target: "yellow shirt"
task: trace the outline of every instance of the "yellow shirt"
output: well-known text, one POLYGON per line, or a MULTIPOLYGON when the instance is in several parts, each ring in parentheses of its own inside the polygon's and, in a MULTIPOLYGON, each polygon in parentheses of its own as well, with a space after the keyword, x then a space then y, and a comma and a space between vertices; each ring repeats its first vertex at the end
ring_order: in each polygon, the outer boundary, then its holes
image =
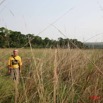
POLYGON ((21 66, 22 65, 22 61, 20 56, 16 56, 16 57, 11 56, 9 59, 8 64, 9 67, 10 65, 10 68, 16 69, 14 68, 19 68, 19 64, 21 66), (15 58, 15 59, 14 60, 14 58, 15 58))

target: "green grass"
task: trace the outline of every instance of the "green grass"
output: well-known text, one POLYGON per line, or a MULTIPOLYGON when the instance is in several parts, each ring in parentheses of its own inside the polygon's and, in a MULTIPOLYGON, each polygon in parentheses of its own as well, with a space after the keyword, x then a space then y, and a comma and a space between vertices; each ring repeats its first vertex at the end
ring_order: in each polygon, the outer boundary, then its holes
MULTIPOLYGON (((91 96, 96 95, 101 97, 100 100, 95 101, 94 103, 103 103, 103 98, 102 100, 103 94, 103 77, 102 73, 103 69, 101 65, 102 64, 103 66, 103 62, 102 57, 103 57, 102 50, 79 50, 73 49, 75 50, 61 49, 56 49, 58 50, 52 49, 33 49, 32 51, 29 49, 20 49, 19 52, 20 56, 21 56, 23 61, 22 72, 19 85, 17 88, 18 88, 19 94, 18 98, 17 103, 92 103, 94 102, 88 98, 91 96)), ((13 49, 1 49, 0 53, 1 57, 0 67, 0 103, 14 103, 15 99, 15 92, 14 83, 10 77, 6 75, 7 71, 6 65, 7 65, 8 58, 11 54, 13 49)))

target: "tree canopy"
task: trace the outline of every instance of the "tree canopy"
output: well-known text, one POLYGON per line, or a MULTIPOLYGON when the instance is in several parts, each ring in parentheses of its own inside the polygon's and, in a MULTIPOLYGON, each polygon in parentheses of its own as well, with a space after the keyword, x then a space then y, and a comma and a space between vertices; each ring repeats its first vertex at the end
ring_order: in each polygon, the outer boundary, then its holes
POLYGON ((58 48, 56 47, 65 48, 69 48, 67 47, 72 48, 78 48, 76 47, 81 48, 86 48, 86 46, 81 42, 76 39, 71 39, 67 38, 65 39, 60 37, 60 38, 57 39, 59 40, 51 40, 47 37, 43 39, 39 36, 37 36, 33 34, 26 34, 26 35, 21 33, 21 32, 9 30, 7 28, 1 27, 0 30, 0 48, 17 48, 26 47, 30 47, 30 45, 34 48, 58 48))

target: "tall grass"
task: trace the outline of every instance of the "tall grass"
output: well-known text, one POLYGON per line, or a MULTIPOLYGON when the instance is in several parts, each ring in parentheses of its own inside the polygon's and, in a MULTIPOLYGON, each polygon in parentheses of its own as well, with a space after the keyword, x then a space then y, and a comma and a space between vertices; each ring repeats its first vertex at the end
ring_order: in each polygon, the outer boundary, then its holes
MULTIPOLYGON (((19 53, 22 58, 23 62, 22 71, 20 78, 20 82, 17 88, 19 93, 17 100, 17 103, 103 103, 103 68, 103 54, 102 50, 80 50, 76 49, 72 50, 64 49, 31 49, 33 50, 27 49, 21 49, 20 48, 19 53), (93 96, 95 96, 93 95, 100 96, 100 99, 95 101, 94 101, 88 97, 93 96)), ((10 76, 6 75, 7 70, 6 69, 6 64, 9 56, 12 51, 12 49, 1 49, 0 54, 3 55, 0 60, 0 77, 0 103, 14 103, 15 99, 15 91, 14 84, 13 80, 11 80, 10 76)))

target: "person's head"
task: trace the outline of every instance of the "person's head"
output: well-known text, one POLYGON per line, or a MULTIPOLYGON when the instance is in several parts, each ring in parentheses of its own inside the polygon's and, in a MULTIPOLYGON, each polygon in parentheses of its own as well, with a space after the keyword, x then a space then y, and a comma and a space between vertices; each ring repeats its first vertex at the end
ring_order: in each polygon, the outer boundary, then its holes
POLYGON ((16 49, 14 50, 13 51, 13 55, 16 56, 18 55, 18 50, 16 49))

